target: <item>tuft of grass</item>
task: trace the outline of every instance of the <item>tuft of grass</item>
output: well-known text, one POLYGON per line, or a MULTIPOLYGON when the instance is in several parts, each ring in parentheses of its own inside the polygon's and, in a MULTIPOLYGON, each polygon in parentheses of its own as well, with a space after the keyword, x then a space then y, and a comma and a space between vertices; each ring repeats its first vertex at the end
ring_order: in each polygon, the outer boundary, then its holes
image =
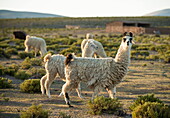
POLYGON ((12 84, 12 80, 8 79, 9 78, 0 77, 0 89, 5 88, 11 88, 12 87, 11 82, 12 84))
POLYGON ((165 105, 161 103, 155 102, 146 102, 142 105, 140 105, 135 108, 132 113, 132 117, 135 118, 170 118, 170 113, 169 115, 170 107, 170 106, 165 105))
POLYGON ((5 68, 5 74, 12 76, 14 76, 17 71, 18 71, 19 67, 17 64, 13 64, 5 68))
POLYGON ((42 60, 37 58, 31 58, 30 60, 30 64, 33 66, 41 66, 42 64, 42 60))
POLYGON ((3 58, 8 58, 8 59, 12 56, 10 54, 5 51, 1 48, 0 49, 0 57, 3 58))
POLYGON ((26 57, 22 63, 21 64, 21 68, 24 69, 29 69, 31 66, 29 57, 26 57))
POLYGON ((129 108, 132 112, 137 106, 142 105, 146 102, 151 102, 164 103, 159 99, 154 97, 154 94, 149 94, 142 96, 138 96, 138 97, 134 102, 129 108))
POLYGON ((15 72, 15 76, 14 74, 15 78, 23 80, 27 79, 32 76, 31 75, 31 74, 24 70, 18 70, 16 74, 15 72))
POLYGON ((90 100, 87 105, 88 110, 89 108, 89 113, 93 115, 99 115, 104 113, 113 114, 120 116, 124 115, 126 114, 124 110, 123 109, 122 104, 119 104, 121 103, 117 100, 119 99, 115 99, 107 98, 103 96, 98 96, 100 97, 96 97, 94 100, 90 100))
POLYGON ((24 82, 20 84, 20 89, 22 92, 31 93, 40 93, 41 92, 40 87, 40 79, 28 79, 30 80, 25 80, 24 82))
POLYGON ((7 102, 9 101, 9 98, 4 98, 4 101, 7 102))
POLYGON ((37 58, 31 58, 31 59, 28 57, 26 57, 24 61, 21 63, 21 67, 24 69, 28 69, 32 66, 41 66, 42 64, 42 60, 37 58))
POLYGON ((5 67, 2 65, 0 65, 0 75, 4 75, 5 73, 5 67))
POLYGON ((35 78, 40 78, 46 74, 46 72, 44 68, 38 68, 32 67, 34 68, 30 68, 28 71, 30 74, 31 72, 32 77, 35 78))
POLYGON ((5 97, 5 94, 3 92, 1 95, 0 93, 0 97, 5 97))
POLYGON ((34 53, 29 52, 31 53, 23 52, 19 52, 18 55, 21 59, 24 59, 28 57, 30 58, 34 57, 33 54, 34 53))
POLYGON ((29 107, 27 111, 23 112, 21 112, 20 117, 21 118, 48 118, 50 114, 50 111, 46 110, 45 111, 42 107, 42 105, 33 105, 29 107))

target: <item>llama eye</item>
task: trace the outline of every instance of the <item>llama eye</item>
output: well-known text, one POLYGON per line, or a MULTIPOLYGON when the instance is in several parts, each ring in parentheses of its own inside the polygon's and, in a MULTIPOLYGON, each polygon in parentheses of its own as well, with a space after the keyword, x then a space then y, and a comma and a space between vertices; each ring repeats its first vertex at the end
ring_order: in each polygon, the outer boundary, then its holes
POLYGON ((129 39, 130 43, 132 43, 132 38, 129 39))
POLYGON ((126 40, 126 38, 123 38, 124 43, 126 40))

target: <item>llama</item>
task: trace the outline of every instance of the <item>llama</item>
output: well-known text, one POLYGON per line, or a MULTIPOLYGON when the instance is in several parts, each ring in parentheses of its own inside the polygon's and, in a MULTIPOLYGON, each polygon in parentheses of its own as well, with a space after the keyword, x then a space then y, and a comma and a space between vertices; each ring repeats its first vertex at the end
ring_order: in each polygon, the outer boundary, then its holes
POLYGON ((82 52, 82 57, 92 57, 93 55, 96 51, 97 49, 98 51, 98 46, 96 45, 95 44, 93 40, 88 40, 84 46, 84 48, 82 52))
POLYGON ((26 35, 28 35, 23 31, 14 31, 13 33, 15 40, 16 38, 20 39, 24 39, 25 40, 26 39, 26 35))
POLYGON ((111 58, 96 58, 98 59, 90 58, 84 58, 76 57, 72 54, 67 55, 65 62, 65 69, 66 83, 63 85, 62 90, 66 103, 69 107, 72 107, 70 103, 68 92, 73 89, 75 85, 81 82, 85 82, 93 91, 92 99, 104 88, 106 89, 108 93, 111 98, 114 98, 114 93, 113 95, 114 87, 122 81, 124 77, 127 73, 128 67, 130 63, 130 50, 131 52, 133 34, 130 32, 128 36, 126 31, 125 32, 120 46, 116 55, 115 59, 111 58))
MULTIPOLYGON (((86 34, 86 39, 83 40, 81 45, 82 55, 82 57, 92 57, 94 54, 95 58, 97 58, 97 54, 98 55, 103 58, 106 58, 107 57, 103 47, 101 43, 93 39, 93 35, 89 33, 86 34), (100 47, 100 49, 96 49, 88 47, 86 45, 88 41, 90 41, 96 44, 100 47), (85 56, 82 54, 86 54, 86 56, 85 56)), ((116 98, 116 85, 114 88, 114 95, 116 98)))
MULTIPOLYGON (((86 52, 85 52, 84 48, 86 43, 89 41, 93 41, 95 45, 97 45, 98 48, 95 52, 94 50, 94 55, 96 59, 97 55, 100 57, 104 58, 107 57, 102 44, 99 42, 93 39, 93 35, 88 33, 86 35, 86 39, 83 40, 81 44, 81 48, 82 52, 88 53, 86 52)), ((83 56, 82 55, 82 57, 83 57, 83 56)))
POLYGON ((31 49, 32 47, 34 49, 35 53, 35 58, 36 56, 38 51, 40 51, 41 57, 45 55, 47 52, 46 47, 46 43, 44 39, 38 37, 32 36, 27 35, 26 38, 25 43, 24 41, 25 48, 26 46, 25 52, 29 52, 31 49))
MULTIPOLYGON (((55 79, 57 77, 58 77, 64 80, 65 82, 65 77, 64 70, 65 66, 64 64, 65 56, 61 55, 52 55, 51 57, 51 54, 47 54, 44 58, 45 66, 46 71, 46 75, 42 77, 40 81, 41 89, 42 94, 44 94, 46 89, 46 95, 50 98, 51 98, 50 91, 50 87, 52 83, 55 79)), ((92 41, 89 41, 87 42, 85 47, 89 47, 84 49, 93 50, 94 50, 98 48, 92 41)), ((76 88, 77 93, 80 98, 83 98, 82 94, 81 96, 81 91, 80 84, 78 84, 76 88)), ((83 55, 88 57, 90 53, 86 54, 85 52, 83 55)), ((62 94, 62 92, 61 92, 59 96, 63 95, 62 94)), ((93 53, 92 51, 91 56, 93 53)))

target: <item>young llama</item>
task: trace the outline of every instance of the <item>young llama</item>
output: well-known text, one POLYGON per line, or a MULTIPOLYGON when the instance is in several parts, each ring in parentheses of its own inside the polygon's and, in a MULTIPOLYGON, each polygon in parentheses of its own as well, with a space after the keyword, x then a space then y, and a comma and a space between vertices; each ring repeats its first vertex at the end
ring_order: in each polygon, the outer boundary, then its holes
MULTIPOLYGON (((100 58, 106 58, 107 57, 104 49, 102 44, 100 42, 93 39, 93 35, 89 33, 86 34, 86 39, 83 40, 81 44, 81 48, 82 54, 85 53, 89 54, 88 53, 87 51, 89 50, 85 49, 86 42, 87 43, 89 41, 93 41, 94 44, 97 45, 98 49, 94 50, 92 56, 91 57, 94 55, 95 58, 97 58, 97 54, 100 58)), ((82 56, 83 58, 83 55, 82 56)))

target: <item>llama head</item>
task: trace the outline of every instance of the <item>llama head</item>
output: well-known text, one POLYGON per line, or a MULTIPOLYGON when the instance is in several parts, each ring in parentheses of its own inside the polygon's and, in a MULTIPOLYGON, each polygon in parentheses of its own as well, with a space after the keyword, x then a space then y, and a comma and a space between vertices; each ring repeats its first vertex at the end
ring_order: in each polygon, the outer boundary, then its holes
POLYGON ((93 34, 87 33, 86 35, 86 39, 93 39, 93 34))
POLYGON ((129 36, 127 32, 125 32, 122 39, 121 46, 123 46, 125 50, 126 49, 131 49, 132 45, 133 44, 134 44, 133 38, 133 34, 130 32, 129 31, 129 36))
POLYGON ((92 40, 88 40, 85 46, 86 48, 86 46, 91 49, 93 50, 97 50, 98 48, 98 47, 92 40))

